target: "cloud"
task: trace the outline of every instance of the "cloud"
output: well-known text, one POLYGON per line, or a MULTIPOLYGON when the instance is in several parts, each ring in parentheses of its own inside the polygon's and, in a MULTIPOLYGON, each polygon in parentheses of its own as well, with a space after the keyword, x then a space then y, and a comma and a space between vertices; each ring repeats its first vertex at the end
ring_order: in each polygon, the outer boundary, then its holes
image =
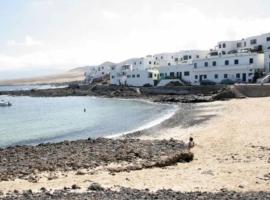
POLYGON ((102 14, 105 19, 113 20, 111 19, 116 19, 120 18, 120 15, 114 12, 108 11, 109 10, 104 10, 103 9, 102 14))
POLYGON ((7 42, 7 46, 23 46, 27 47, 34 46, 42 46, 43 44, 43 42, 38 40, 33 39, 31 36, 27 35, 26 34, 25 39, 23 42, 18 42, 14 40, 8 40, 7 42))

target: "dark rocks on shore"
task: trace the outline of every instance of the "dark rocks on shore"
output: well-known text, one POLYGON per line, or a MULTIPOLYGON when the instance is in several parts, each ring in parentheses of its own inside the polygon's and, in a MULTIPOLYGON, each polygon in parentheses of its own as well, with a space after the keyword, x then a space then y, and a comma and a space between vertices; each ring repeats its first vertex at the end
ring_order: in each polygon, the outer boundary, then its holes
MULTIPOLYGON (((88 140, 68 141, 52 144, 42 144, 35 146, 23 146, 9 147, 5 149, 0 149, 0 181, 14 180, 16 178, 25 179, 35 183, 38 178, 37 173, 47 171, 51 172, 60 171, 66 171, 86 169, 93 169, 99 166, 106 166, 112 163, 118 163, 120 164, 125 161, 131 165, 123 168, 111 169, 113 172, 121 171, 140 170, 138 169, 153 167, 161 167, 175 164, 178 162, 187 162, 193 160, 193 154, 187 150, 182 142, 174 140, 155 140, 151 141, 134 139, 107 139, 103 138, 93 139, 88 138, 88 140)), ((51 179, 58 178, 51 176, 47 178, 51 179)))
POLYGON ((108 97, 131 98, 139 98, 148 99, 152 100, 156 102, 163 102, 176 103, 180 102, 184 103, 188 103, 209 102, 217 100, 223 100, 232 98, 236 98, 235 92, 230 87, 224 86, 192 86, 170 87, 152 87, 148 88, 142 87, 135 88, 135 87, 120 86, 106 85, 80 85, 76 84, 71 86, 67 88, 63 88, 42 90, 18 91, 10 91, 0 92, 0 95, 30 96, 37 97, 48 97, 71 96, 97 96, 108 97))
POLYGON ((263 200, 270 199, 270 192, 246 192, 242 193, 238 192, 223 190, 217 193, 201 192, 191 192, 185 193, 181 192, 177 192, 170 189, 168 190, 159 190, 155 192, 151 192, 150 193, 148 189, 142 190, 127 188, 122 188, 118 191, 102 188, 101 186, 95 187, 90 186, 91 188, 88 192, 82 193, 73 193, 69 191, 63 190, 58 190, 52 193, 45 192, 33 194, 33 193, 27 191, 21 194, 9 194, 1 199, 6 200, 25 200, 23 199, 32 200, 37 199, 41 200, 50 199, 54 200, 59 199, 73 200, 86 199, 112 200, 111 199, 127 200, 154 199, 160 199, 164 200, 171 199, 195 200, 199 199, 206 200, 225 200, 229 199, 242 200, 253 200, 258 199, 263 200))

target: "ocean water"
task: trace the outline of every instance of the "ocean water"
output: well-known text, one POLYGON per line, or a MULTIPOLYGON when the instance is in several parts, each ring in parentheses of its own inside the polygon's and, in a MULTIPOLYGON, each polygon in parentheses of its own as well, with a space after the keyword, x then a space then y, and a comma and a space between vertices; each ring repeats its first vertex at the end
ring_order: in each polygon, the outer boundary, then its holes
POLYGON ((99 137, 108 137, 126 133, 150 127, 172 116, 176 110, 176 107, 171 105, 157 104, 141 101, 103 98, 87 97, 22 97, 0 96, 0 98, 9 101, 13 104, 11 107, 0 107, 0 147, 21 144, 35 144, 47 142, 56 142, 66 140, 84 139, 90 137, 94 138, 99 137), (83 111, 85 107, 86 112, 83 111))
POLYGON ((3 91, 12 91, 25 90, 38 89, 40 90, 45 89, 49 89, 64 88, 68 86, 65 85, 61 86, 51 85, 45 84, 47 85, 15 85, 1 86, 0 84, 0 92, 3 91))

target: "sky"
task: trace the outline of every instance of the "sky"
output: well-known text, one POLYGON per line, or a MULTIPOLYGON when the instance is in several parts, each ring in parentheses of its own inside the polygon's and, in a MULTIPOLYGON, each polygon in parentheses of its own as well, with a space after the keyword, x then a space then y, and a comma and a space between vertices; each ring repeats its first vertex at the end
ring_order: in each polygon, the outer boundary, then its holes
POLYGON ((250 36, 270 32, 270 0, 264 0, 144 0, 0 0, 0 79, 7 79, 56 73, 80 66, 96 65, 106 61, 119 62, 128 58, 145 56, 151 54, 166 52, 174 52, 182 50, 201 49, 209 49, 214 47, 218 41, 239 39, 250 36))

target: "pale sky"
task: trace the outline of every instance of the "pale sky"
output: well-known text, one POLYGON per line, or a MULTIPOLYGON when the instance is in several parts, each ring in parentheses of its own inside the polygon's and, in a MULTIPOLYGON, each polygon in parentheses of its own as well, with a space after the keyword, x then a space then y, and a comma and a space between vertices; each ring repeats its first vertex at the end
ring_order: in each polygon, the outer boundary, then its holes
POLYGON ((80 66, 100 64, 105 61, 118 62, 133 57, 141 57, 149 54, 194 49, 211 49, 219 40, 231 40, 270 32, 270 0, 264 0, 135 0, 0 0, 0 79, 14 78, 52 73, 80 66))

